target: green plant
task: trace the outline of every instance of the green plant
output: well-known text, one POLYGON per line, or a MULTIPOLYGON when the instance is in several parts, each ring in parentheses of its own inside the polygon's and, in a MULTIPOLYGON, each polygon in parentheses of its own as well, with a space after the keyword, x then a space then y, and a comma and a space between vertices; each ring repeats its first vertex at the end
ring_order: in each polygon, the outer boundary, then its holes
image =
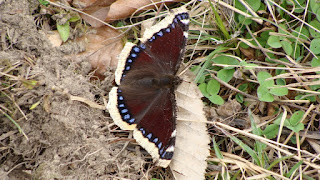
POLYGON ((267 79, 272 77, 268 72, 264 71, 260 71, 257 76, 258 81, 260 85, 257 90, 257 95, 258 93, 259 100, 267 102, 273 102, 274 100, 274 95, 277 96, 283 96, 288 94, 288 88, 284 87, 280 87, 285 84, 276 85, 274 84, 274 80, 269 80, 267 79))

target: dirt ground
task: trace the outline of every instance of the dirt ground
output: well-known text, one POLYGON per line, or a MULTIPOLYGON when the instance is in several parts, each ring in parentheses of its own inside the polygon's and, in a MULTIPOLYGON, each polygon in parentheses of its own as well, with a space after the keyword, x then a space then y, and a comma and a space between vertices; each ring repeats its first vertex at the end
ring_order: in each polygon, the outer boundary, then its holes
POLYGON ((0 179, 111 179, 118 177, 133 179, 139 179, 146 176, 146 171, 151 163, 145 163, 144 156, 150 156, 137 146, 133 146, 131 142, 128 147, 124 148, 128 141, 127 134, 117 130, 108 114, 103 110, 92 108, 85 104, 77 101, 71 101, 69 95, 77 96, 103 105, 103 98, 112 86, 110 77, 103 81, 90 81, 90 73, 91 67, 85 58, 76 62, 67 57, 85 50, 83 45, 70 42, 55 48, 49 43, 44 31, 38 23, 36 13, 38 6, 38 0, 0 0, 0 35, 1 39, 0 54, 0 79, 1 83, 0 108, 0 179), (24 136, 5 114, 9 116, 19 124, 28 138, 24 136), (24 82, 28 82, 32 80, 38 83, 34 86, 26 86, 24 82), (115 134, 124 137, 122 141, 115 141, 115 134), (30 111, 30 107, 39 102, 38 106, 30 111), (3 84, 7 81, 11 84, 3 84))

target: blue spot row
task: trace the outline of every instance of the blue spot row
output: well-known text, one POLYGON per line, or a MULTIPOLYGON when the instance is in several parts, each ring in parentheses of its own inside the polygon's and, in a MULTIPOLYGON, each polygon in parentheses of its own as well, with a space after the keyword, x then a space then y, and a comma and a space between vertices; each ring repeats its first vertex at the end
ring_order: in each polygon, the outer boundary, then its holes
POLYGON ((179 14, 175 17, 178 18, 181 22, 181 20, 186 19, 188 19, 189 15, 186 13, 181 13, 183 14, 179 14))
MULTIPOLYGON (((164 147, 161 146, 163 145, 156 136, 155 138, 152 133, 147 133, 144 128, 140 127, 142 128, 139 128, 139 130, 142 134, 143 136, 147 138, 150 142, 154 143, 159 150, 160 151, 162 150, 163 151, 164 147)), ((160 153, 161 155, 162 153, 162 152, 160 153)))
POLYGON ((130 124, 133 124, 135 122, 135 118, 132 118, 129 111, 126 107, 124 101, 124 97, 120 94, 122 91, 122 90, 118 88, 117 93, 118 91, 118 109, 121 116, 123 120, 130 124))

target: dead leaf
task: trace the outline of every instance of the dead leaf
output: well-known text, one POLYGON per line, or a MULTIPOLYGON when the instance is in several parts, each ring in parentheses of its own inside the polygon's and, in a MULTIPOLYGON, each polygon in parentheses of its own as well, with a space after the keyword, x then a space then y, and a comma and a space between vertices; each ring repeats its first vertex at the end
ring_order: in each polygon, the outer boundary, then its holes
POLYGON ((169 164, 174 176, 176 180, 187 179, 205 179, 205 176, 204 176, 207 165, 206 159, 209 155, 209 146, 210 140, 209 136, 207 132, 206 119, 203 109, 204 106, 201 100, 202 95, 197 86, 192 82, 195 77, 189 70, 181 77, 183 81, 176 91, 177 113, 177 131, 175 152, 171 163, 169 164))
POLYGON ((46 34, 47 37, 49 41, 52 45, 54 47, 58 47, 62 44, 62 40, 58 31, 56 29, 55 31, 51 31, 46 34))
MULTIPOLYGON (((160 5, 161 0, 156 0, 152 1, 148 0, 106 0, 102 1, 94 0, 75 0, 72 4, 76 7, 82 9, 86 13, 99 19, 106 22, 111 22, 116 20, 123 19, 130 17, 137 9, 142 10, 154 9, 155 7, 160 5)), ((82 14, 81 15, 82 18, 93 27, 100 27, 104 24, 86 15, 82 14)), ((181 2, 183 0, 172 0, 170 1, 166 1, 166 4, 177 2, 181 2)))
POLYGON ((73 0, 72 5, 77 8, 82 9, 84 9, 91 6, 91 7, 95 5, 96 3, 96 6, 103 6, 109 4, 109 5, 113 3, 116 0, 73 0))
POLYGON ((93 27, 100 27, 104 25, 103 23, 91 17, 92 16, 102 21, 104 21, 107 17, 110 7, 110 5, 116 0, 105 0, 103 1, 97 1, 92 4, 84 9, 83 11, 86 13, 92 15, 90 16, 88 16, 84 14, 81 14, 81 17, 88 23, 93 27))
POLYGON ((77 55, 86 57, 91 64, 92 68, 96 70, 96 74, 95 75, 99 76, 103 76, 104 72, 106 72, 107 68, 115 69, 118 61, 117 57, 123 48, 123 44, 121 40, 122 37, 120 32, 117 31, 106 26, 94 29, 95 33, 88 33, 79 39, 80 42, 84 42, 86 45, 86 51, 77 55))
POLYGON ((219 107, 216 112, 217 112, 217 114, 221 116, 228 117, 233 115, 241 110, 241 104, 239 103, 234 99, 230 101, 229 101, 226 103, 220 106, 219 107))
MULTIPOLYGON (((156 0, 152 1, 148 0, 117 0, 116 2, 111 5, 110 10, 106 19, 105 20, 106 22, 110 22, 116 20, 123 19, 128 17, 138 9, 144 7, 144 8, 140 10, 154 9, 156 4, 158 6, 161 4, 156 2, 160 2, 162 0, 156 0)), ((166 1, 166 4, 176 2, 180 2, 183 0, 173 0, 169 1, 166 1)))

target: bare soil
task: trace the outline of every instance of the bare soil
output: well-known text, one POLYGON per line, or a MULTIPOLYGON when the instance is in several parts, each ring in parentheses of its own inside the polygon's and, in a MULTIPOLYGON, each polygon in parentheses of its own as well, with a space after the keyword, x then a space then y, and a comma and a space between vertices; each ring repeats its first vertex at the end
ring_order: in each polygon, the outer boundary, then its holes
POLYGON ((114 132, 125 137, 128 133, 118 132, 107 112, 103 110, 92 108, 86 104, 76 101, 70 101, 70 95, 78 96, 103 105, 103 99, 111 87, 111 73, 107 73, 107 78, 103 81, 90 81, 90 73, 91 67, 85 58, 75 61, 67 56, 76 54, 86 49, 80 44, 70 42, 56 48, 51 45, 47 39, 46 32, 39 23, 36 11, 38 10, 39 4, 37 0, 0 0, 0 73, 0 111, 0 179, 111 179, 118 177, 133 179, 139 179, 144 177, 149 164, 144 161, 144 153, 140 153, 139 146, 127 145, 128 139, 121 141, 116 137, 114 132), (5 114, 9 116, 19 124, 28 138, 24 136, 5 114), (28 88, 24 83, 24 80, 35 80, 37 84, 28 88), (30 107, 37 102, 41 103, 30 111, 30 107))

